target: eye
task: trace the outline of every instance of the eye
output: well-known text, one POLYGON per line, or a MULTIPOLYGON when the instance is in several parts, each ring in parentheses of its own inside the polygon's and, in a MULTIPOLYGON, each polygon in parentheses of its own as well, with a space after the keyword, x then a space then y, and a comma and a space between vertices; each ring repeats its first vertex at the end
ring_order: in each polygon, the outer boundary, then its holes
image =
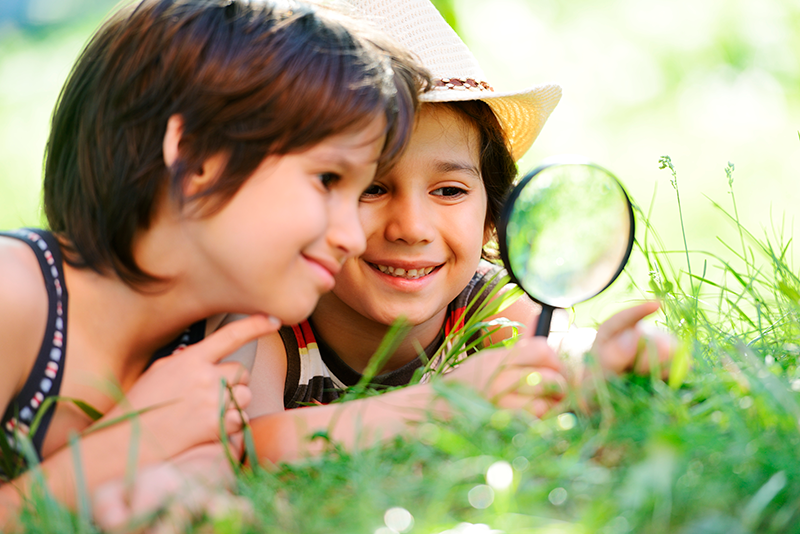
POLYGON ((442 187, 432 191, 432 194, 436 196, 447 197, 457 197, 468 194, 468 191, 462 188, 453 186, 448 186, 446 187, 442 187))
POLYGON ((361 200, 376 198, 380 196, 386 192, 385 188, 375 182, 368 187, 364 191, 361 196, 361 200))
POLYGON ((325 188, 325 189, 329 189, 341 180, 341 175, 333 172, 324 172, 317 175, 320 181, 325 188))

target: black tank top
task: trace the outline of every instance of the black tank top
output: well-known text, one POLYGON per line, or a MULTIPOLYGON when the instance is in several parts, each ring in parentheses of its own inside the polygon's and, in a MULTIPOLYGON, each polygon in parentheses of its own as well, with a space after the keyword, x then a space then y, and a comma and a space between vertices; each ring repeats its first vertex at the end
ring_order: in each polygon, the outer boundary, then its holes
MULTIPOLYGON (((8 442, 13 448, 18 449, 15 438, 16 433, 29 437, 36 453, 40 454, 43 440, 54 412, 55 402, 44 400, 57 396, 60 389, 63 373, 63 356, 66 349, 67 316, 68 296, 64 282, 61 253, 57 242, 52 234, 39 230, 21 229, 8 232, 0 232, 0 235, 19 239, 31 246, 39 262, 48 296, 48 313, 46 329, 40 350, 31 372, 19 394, 11 400, 2 419, 3 431, 8 442), (38 425, 32 435, 29 429, 36 419, 38 425)), ((20 455, 19 461, 24 464, 20 455)))
MULTIPOLYGON (((0 454, 0 474, 12 475, 25 467, 26 463, 20 451, 20 445, 15 438, 20 435, 28 437, 39 460, 41 460, 41 448, 55 409, 55 400, 60 393, 67 342, 68 293, 64 280, 62 258, 58 242, 50 232, 37 229, 20 229, 0 233, 0 235, 18 239, 28 244, 34 252, 39 262, 48 296, 48 314, 46 330, 39 353, 29 376, 19 394, 10 401, 1 421, 5 438, 13 450, 17 453, 15 458, 7 458, 0 454)), ((203 339, 205 332, 205 319, 191 326, 171 343, 154 354, 151 364, 158 358, 170 355, 177 347, 195 343, 203 339)))

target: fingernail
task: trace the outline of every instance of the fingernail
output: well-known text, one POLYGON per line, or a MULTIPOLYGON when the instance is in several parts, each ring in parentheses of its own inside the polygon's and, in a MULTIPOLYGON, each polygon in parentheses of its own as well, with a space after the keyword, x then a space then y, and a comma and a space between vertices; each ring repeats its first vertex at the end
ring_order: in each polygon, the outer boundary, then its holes
POLYGON ((279 319, 273 316, 267 314, 267 318, 272 325, 276 327, 280 327, 282 323, 279 319))

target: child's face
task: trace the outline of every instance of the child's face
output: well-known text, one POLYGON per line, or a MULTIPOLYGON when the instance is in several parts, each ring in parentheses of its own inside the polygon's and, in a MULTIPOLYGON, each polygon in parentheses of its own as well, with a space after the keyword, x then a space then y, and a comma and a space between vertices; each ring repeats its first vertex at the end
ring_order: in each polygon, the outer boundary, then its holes
POLYGON ((380 116, 361 129, 333 136, 299 153, 267 157, 228 203, 218 212, 203 218, 188 218, 186 229, 200 252, 200 261, 209 271, 210 279, 217 280, 212 298, 224 302, 225 311, 247 313, 268 313, 288 324, 299 322, 310 314, 321 295, 333 288, 334 278, 344 261, 363 252, 366 240, 358 218, 359 197, 375 176, 377 161, 384 143, 385 119, 380 116))
POLYGON ((348 260, 336 280, 334 295, 362 315, 382 324, 390 324, 402 314, 414 325, 439 320, 444 309, 466 286, 476 270, 487 233, 485 228, 487 197, 480 172, 478 132, 450 109, 435 105, 422 106, 407 152, 388 175, 373 182, 362 197, 359 215, 367 237, 367 248, 363 255, 348 260))

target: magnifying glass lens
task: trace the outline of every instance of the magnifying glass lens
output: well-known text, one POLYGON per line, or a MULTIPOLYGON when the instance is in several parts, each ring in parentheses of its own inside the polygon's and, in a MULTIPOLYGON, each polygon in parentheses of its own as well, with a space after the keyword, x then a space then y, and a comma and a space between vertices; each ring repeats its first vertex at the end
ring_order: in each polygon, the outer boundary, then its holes
POLYGON ((621 272, 631 252, 634 230, 632 208, 624 189, 609 172, 595 165, 586 163, 565 163, 545 165, 526 176, 510 195, 499 230, 501 254, 511 275, 533 299, 547 306, 566 308, 595 296, 611 284, 621 272))

